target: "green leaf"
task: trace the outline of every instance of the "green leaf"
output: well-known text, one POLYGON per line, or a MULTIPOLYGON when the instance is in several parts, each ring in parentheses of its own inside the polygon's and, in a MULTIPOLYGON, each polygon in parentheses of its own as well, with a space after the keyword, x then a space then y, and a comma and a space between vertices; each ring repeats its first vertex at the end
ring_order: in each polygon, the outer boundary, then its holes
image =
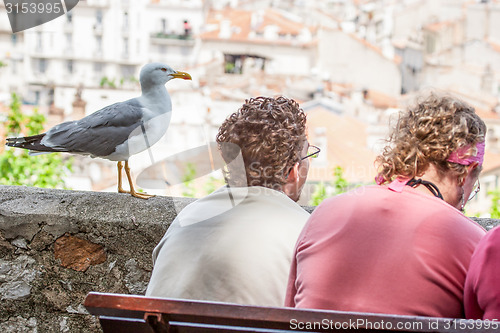
POLYGON ((196 177, 196 168, 194 164, 192 163, 187 163, 182 179, 184 189, 182 193, 183 196, 188 197, 195 197, 196 195, 196 189, 194 185, 194 180, 196 177))
POLYGON ((331 194, 336 195, 346 192, 349 188, 350 184, 344 176, 344 170, 341 166, 336 166, 333 170, 333 183, 325 182, 320 182, 316 187, 313 193, 309 202, 310 205, 315 206, 319 205, 322 201, 329 197, 331 194))
MULTIPOLYGON (((29 156, 28 151, 17 148, 6 148, 0 155, 0 184, 5 185, 21 185, 50 188, 66 188, 64 181, 64 177, 71 171, 73 160, 71 157, 62 157, 59 153, 33 156, 29 156)), ((24 115, 22 112, 20 99, 16 94, 12 94, 12 100, 6 121, 2 124, 7 131, 8 136, 14 136, 19 135, 24 132, 27 136, 42 133, 46 119, 36 108, 32 115, 24 115)))
POLYGON ((495 219, 499 219, 500 217, 500 213, 499 204, 498 206, 500 199, 500 190, 496 189, 498 190, 490 191, 488 193, 489 196, 490 194, 492 202, 490 209, 490 217, 495 219))

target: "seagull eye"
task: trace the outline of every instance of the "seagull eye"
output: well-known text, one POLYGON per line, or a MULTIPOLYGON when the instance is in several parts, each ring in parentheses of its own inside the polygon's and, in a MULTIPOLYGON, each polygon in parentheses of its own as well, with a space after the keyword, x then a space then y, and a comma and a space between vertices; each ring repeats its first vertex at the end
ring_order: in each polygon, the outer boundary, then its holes
POLYGON ((168 70, 165 68, 161 68, 162 71, 165 72, 168 70))

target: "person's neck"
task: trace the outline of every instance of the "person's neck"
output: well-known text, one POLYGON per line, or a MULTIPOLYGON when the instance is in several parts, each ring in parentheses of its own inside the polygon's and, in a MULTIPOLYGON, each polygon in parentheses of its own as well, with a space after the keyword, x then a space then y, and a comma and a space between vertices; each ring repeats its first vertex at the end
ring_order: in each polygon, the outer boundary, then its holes
MULTIPOLYGON (((436 167, 431 163, 428 168, 425 172, 421 177, 415 177, 415 179, 421 179, 430 182, 436 186, 439 190, 443 197, 444 201, 445 201, 454 207, 458 207, 460 204, 461 196, 461 192, 460 187, 456 178, 445 174, 439 173, 436 167)), ((428 195, 433 196, 435 195, 424 186, 420 185, 420 186, 415 187, 416 190, 428 195)))

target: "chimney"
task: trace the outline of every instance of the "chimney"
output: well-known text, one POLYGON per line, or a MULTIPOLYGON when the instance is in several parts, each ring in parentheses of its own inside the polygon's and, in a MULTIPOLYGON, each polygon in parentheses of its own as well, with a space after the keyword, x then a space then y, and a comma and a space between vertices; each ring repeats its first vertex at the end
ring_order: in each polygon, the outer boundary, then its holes
POLYGON ((219 38, 228 39, 231 37, 231 21, 229 20, 222 20, 220 23, 220 27, 219 38))

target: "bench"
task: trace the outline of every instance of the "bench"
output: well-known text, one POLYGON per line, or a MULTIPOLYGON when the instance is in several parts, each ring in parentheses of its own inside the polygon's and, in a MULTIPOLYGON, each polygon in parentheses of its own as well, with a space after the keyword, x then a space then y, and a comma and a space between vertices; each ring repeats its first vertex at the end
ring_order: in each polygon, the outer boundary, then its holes
POLYGON ((499 332, 500 324, 495 321, 489 321, 424 317, 322 310, 251 306, 215 302, 173 299, 117 294, 91 292, 87 296, 84 304, 90 314, 98 316, 104 333, 113 332, 129 333, 158 332, 292 332, 300 331, 319 332, 335 331, 356 332, 370 331, 385 332, 499 332))

